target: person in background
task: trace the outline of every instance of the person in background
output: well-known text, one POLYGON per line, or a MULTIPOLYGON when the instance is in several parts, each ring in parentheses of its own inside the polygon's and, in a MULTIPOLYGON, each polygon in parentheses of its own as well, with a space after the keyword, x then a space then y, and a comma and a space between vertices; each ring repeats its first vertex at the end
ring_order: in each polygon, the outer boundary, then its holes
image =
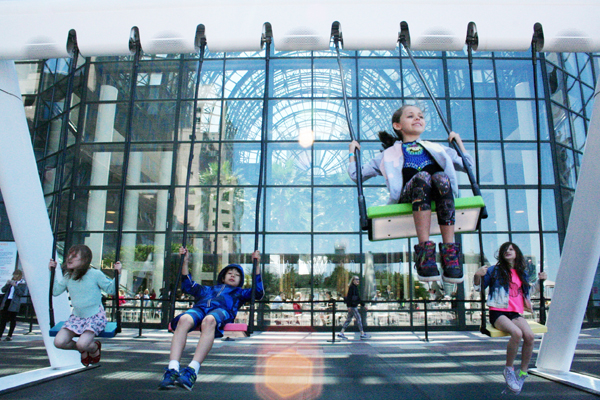
POLYGON ((3 293, 0 304, 0 340, 4 332, 7 323, 10 323, 8 333, 5 341, 11 341, 13 333, 16 327, 16 321, 17 315, 20 309, 21 305, 25 303, 28 292, 27 286, 23 278, 23 274, 21 270, 16 270, 13 274, 12 278, 8 280, 2 289, 3 293))

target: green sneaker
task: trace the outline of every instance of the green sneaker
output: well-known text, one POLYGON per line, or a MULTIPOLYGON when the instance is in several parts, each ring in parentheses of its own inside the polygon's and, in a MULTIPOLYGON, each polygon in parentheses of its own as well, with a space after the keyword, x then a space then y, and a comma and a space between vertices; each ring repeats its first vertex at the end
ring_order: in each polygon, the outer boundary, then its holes
POLYGON ((518 392, 515 392, 515 394, 519 394, 521 391, 523 387, 525 381, 528 377, 528 373, 520 371, 516 374, 516 375, 519 388, 518 392))

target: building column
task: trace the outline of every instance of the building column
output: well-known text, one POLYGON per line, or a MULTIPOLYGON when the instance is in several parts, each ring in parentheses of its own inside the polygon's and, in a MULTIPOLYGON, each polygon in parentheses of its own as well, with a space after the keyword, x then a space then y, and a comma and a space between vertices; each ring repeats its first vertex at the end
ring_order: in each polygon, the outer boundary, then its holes
MULTIPOLYGON (((105 229, 106 215, 107 192, 104 190, 95 190, 91 189, 89 195, 87 212, 86 221, 87 219, 86 229, 93 231, 102 231, 105 229)), ((113 142, 114 125, 116 112, 116 103, 101 103, 98 107, 98 113, 96 125, 94 142, 113 142)), ((90 182, 91 187, 108 185, 112 154, 109 152, 93 152, 91 177, 90 182)), ((104 237, 104 233, 93 233, 85 239, 85 244, 92 250, 93 256, 92 264, 96 266, 100 267, 103 253, 104 237)), ((115 87, 107 85, 102 85, 100 91, 100 101, 107 102, 116 100, 118 95, 118 91, 115 87)))
MULTIPOLYGON (((53 338, 49 336, 49 305, 48 300, 50 275, 47 268, 48 261, 52 253, 53 236, 46 207, 20 91, 17 73, 13 61, 2 60, 0 66, 0 186, 26 280, 28 285, 50 363, 52 368, 71 366, 81 363, 78 352, 55 349, 53 342, 53 338)), ((66 320, 70 314, 70 307, 66 293, 54 298, 53 304, 56 320, 66 320)))
MULTIPOLYGON (((152 286, 158 295, 162 287, 163 281, 165 249, 169 255, 171 250, 165 248, 166 237, 165 233, 167 226, 167 219, 171 217, 167 215, 167 210, 169 194, 164 190, 158 190, 157 194, 156 213, 156 224, 155 229, 157 232, 154 236, 154 244, 155 248, 153 258, 154 263, 153 270, 153 277, 152 286)), ((159 184, 166 186, 170 184, 171 178, 173 152, 162 152, 160 166, 159 184)))

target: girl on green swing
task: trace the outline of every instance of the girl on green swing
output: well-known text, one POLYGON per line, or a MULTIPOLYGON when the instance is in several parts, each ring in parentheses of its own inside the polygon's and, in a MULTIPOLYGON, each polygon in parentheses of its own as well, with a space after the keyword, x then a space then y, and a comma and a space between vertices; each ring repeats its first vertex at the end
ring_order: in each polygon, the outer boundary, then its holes
MULTIPOLYGON (((421 139, 421 134, 425 131, 426 123, 422 110, 414 105, 404 105, 392 115, 392 126, 395 134, 390 134, 384 131, 379 132, 379 137, 382 143, 383 151, 361 167, 363 181, 378 175, 384 176, 390 195, 388 204, 411 203, 416 230, 419 243, 415 247, 415 266, 419 281, 429 282, 442 280, 453 285, 464 281, 462 267, 459 262, 460 244, 455 242, 454 233, 455 217, 454 198, 458 196, 458 184, 456 171, 465 171, 463 161, 454 149, 421 139), (430 240, 431 214, 431 202, 436 201, 437 216, 443 242, 439 244, 444 275, 440 276, 436 261, 436 244, 430 240)), ((356 141, 352 141, 349 146, 350 158, 348 173, 356 183, 357 177, 355 151, 360 149, 360 144, 356 141)), ((452 131, 448 137, 449 142, 455 141, 471 165, 475 162, 467 152, 459 135, 452 131)))

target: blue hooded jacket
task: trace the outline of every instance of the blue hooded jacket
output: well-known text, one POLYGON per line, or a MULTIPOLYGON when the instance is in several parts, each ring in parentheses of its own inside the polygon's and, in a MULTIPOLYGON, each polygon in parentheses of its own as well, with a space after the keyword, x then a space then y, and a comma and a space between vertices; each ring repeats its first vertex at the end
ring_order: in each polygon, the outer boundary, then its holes
MULTIPOLYGON (((251 300, 251 288, 247 289, 242 288, 244 280, 244 272, 241 266, 237 264, 231 264, 224 268, 220 272, 217 280, 218 284, 214 286, 207 286, 201 285, 193 281, 191 274, 186 276, 182 281, 182 292, 195 296, 195 303, 194 308, 199 308, 207 313, 216 309, 220 309, 229 313, 229 317, 224 323, 233 322, 237 314, 239 307, 251 300), (222 283, 227 270, 231 268, 236 268, 240 273, 241 278, 239 285, 236 287, 222 283)), ((259 300, 264 296, 264 289, 261 276, 259 273, 256 277, 256 299, 259 300)))

